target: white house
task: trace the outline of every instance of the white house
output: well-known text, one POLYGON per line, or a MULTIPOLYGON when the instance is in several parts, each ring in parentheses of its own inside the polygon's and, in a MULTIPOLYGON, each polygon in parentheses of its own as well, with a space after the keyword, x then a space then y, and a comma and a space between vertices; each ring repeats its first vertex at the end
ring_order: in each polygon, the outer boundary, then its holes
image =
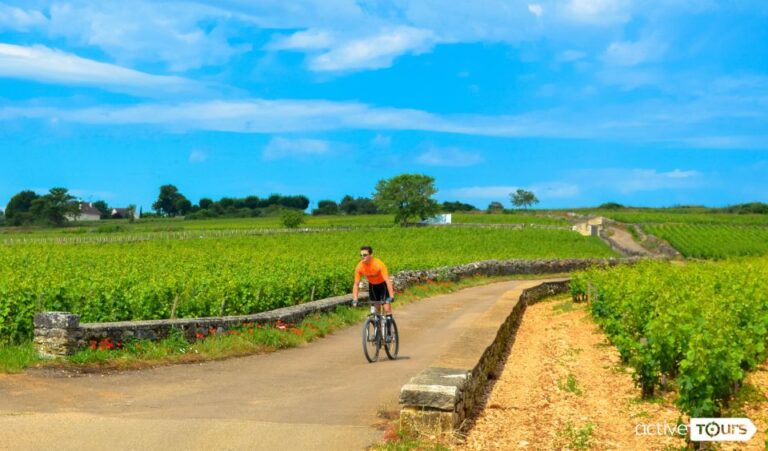
POLYGON ((67 215, 67 221, 93 221, 101 219, 101 212, 96 208, 89 202, 80 202, 80 211, 79 216, 75 217, 71 215, 67 215))

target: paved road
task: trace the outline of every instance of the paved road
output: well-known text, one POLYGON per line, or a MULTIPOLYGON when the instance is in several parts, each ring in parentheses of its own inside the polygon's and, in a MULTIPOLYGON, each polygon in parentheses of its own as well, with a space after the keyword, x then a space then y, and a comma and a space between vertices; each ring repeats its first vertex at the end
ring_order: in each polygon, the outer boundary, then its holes
POLYGON ((534 281, 511 281, 467 289, 453 294, 438 296, 395 309, 401 336, 401 358, 395 361, 384 360, 369 365, 362 354, 359 327, 355 326, 306 346, 274 353, 192 365, 178 365, 112 375, 93 375, 65 378, 42 374, 0 375, 0 449, 282 449, 363 449, 381 438, 379 411, 396 412, 399 387, 448 351, 455 353, 462 345, 456 341, 506 292, 519 290, 539 283, 534 281))

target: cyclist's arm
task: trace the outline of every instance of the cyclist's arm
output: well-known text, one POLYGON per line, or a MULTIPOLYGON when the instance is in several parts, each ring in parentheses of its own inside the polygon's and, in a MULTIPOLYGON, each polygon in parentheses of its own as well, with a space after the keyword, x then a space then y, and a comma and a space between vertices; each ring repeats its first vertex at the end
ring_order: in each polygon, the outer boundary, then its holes
POLYGON ((352 297, 353 301, 357 301, 359 293, 359 283, 361 278, 360 275, 359 271, 355 270, 355 275, 352 293, 352 297))

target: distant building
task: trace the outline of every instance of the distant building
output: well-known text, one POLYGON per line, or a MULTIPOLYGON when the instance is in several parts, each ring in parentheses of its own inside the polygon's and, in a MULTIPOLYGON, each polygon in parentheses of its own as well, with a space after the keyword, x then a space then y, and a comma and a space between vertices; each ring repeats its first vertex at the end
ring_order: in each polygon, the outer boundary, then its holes
MULTIPOLYGON (((111 218, 116 219, 126 219, 130 217, 131 213, 130 208, 112 208, 110 214, 111 218)), ((134 219, 139 219, 138 212, 134 209, 133 213, 134 219)))
POLYGON ((101 212, 96 208, 89 202, 80 202, 80 212, 78 216, 74 217, 71 215, 67 215, 67 221, 93 221, 101 219, 101 212))
POLYGON ((430 218, 424 220, 420 222, 420 224, 429 225, 435 225, 452 224, 452 216, 451 212, 446 214, 440 214, 430 218))

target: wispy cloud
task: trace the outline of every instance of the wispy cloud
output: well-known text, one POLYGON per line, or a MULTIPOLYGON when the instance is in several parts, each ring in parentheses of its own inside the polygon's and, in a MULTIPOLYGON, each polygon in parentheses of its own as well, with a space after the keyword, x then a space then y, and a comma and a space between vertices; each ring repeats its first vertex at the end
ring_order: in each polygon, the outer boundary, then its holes
POLYGON ((615 41, 610 44, 603 55, 603 61, 610 65, 623 66, 633 66, 649 62, 654 62, 660 60, 666 51, 666 44, 661 40, 655 37, 648 37, 635 41, 615 41))
POLYGON ((508 201, 510 198, 510 194, 515 192, 519 189, 524 189, 532 192, 542 201, 552 200, 569 199, 577 197, 581 192, 579 186, 570 183, 558 182, 539 182, 526 187, 506 185, 486 186, 475 186, 449 189, 442 192, 446 195, 463 199, 494 200, 508 201))
POLYGON ((482 157, 479 153, 467 151, 454 147, 437 147, 431 145, 417 157, 416 161, 422 164, 437 166, 468 166, 475 165, 483 161, 482 157))
POLYGON ((284 158, 318 156, 326 155, 330 152, 331 146, 328 141, 312 139, 291 139, 280 137, 274 137, 267 145, 264 149, 262 156, 265 160, 274 160, 284 158))
POLYGON ((603 169, 589 169, 574 171, 571 176, 588 186, 606 189, 622 194, 630 194, 638 192, 666 190, 673 190, 690 189, 702 186, 705 182, 704 174, 699 171, 675 169, 671 171, 659 171, 655 169, 641 169, 605 168, 603 169))
POLYGON ((244 24, 237 13, 194 2, 161 2, 137 0, 129 2, 106 0, 95 2, 74 0, 66 2, 54 2, 49 11, 50 21, 47 31, 51 36, 64 38, 75 44, 99 47, 120 64, 129 66, 139 63, 163 63, 173 72, 226 63, 232 56, 251 50, 251 44, 232 44, 228 40, 238 33, 244 24))
POLYGON ((39 45, 29 47, 7 44, 0 44, 0 77, 5 77, 57 84, 96 87, 115 92, 127 93, 147 97, 160 97, 175 93, 203 92, 204 88, 196 82, 179 77, 154 75, 110 64, 99 62, 54 49, 39 45))
POLYGON ((25 31, 44 26, 48 21, 45 15, 40 11, 32 9, 28 10, 0 3, 0 31, 6 30, 25 31))
MULTIPOLYGON (((757 133, 743 132, 742 139, 727 142, 729 148, 735 148, 740 142, 750 144, 765 135, 763 125, 768 118, 768 96, 727 95, 723 93, 686 102, 672 101, 640 101, 579 111, 564 109, 543 110, 514 115, 448 115, 413 109, 375 107, 363 103, 310 100, 279 100, 249 99, 237 101, 218 100, 181 103, 164 103, 122 106, 109 105, 75 109, 22 105, 0 107, 0 121, 23 118, 75 123, 114 125, 141 125, 178 131, 201 130, 246 133, 267 133, 312 132, 338 130, 413 130, 429 132, 502 137, 534 137, 604 139, 619 141, 678 143, 690 148, 701 136, 701 128, 738 118, 744 130, 761 130, 757 133)), ((717 141, 711 140, 708 147, 716 145, 717 141)))
POLYGON ((431 49, 435 42, 431 31, 409 27, 398 27, 393 29, 383 31, 373 36, 348 41, 327 52, 311 58, 309 66, 314 71, 340 71, 366 69, 376 69, 390 66, 395 58, 406 53, 422 53, 431 49))
POLYGON ((198 149, 192 151, 189 156, 188 161, 193 164, 197 163, 201 163, 207 160, 208 158, 208 154, 207 152, 203 150, 198 149))
POLYGON ((377 134, 371 141, 371 145, 375 147, 382 148, 386 148, 390 146, 392 141, 390 136, 385 135, 381 134, 377 134))
POLYGON ((544 14, 544 10, 542 6, 540 4, 532 3, 533 4, 528 4, 528 11, 532 14, 538 17, 542 16, 544 14))
POLYGON ((565 7, 565 11, 568 17, 574 21, 597 25, 610 25, 620 23, 624 23, 630 20, 632 11, 631 10, 632 3, 628 0, 570 0, 565 7))

